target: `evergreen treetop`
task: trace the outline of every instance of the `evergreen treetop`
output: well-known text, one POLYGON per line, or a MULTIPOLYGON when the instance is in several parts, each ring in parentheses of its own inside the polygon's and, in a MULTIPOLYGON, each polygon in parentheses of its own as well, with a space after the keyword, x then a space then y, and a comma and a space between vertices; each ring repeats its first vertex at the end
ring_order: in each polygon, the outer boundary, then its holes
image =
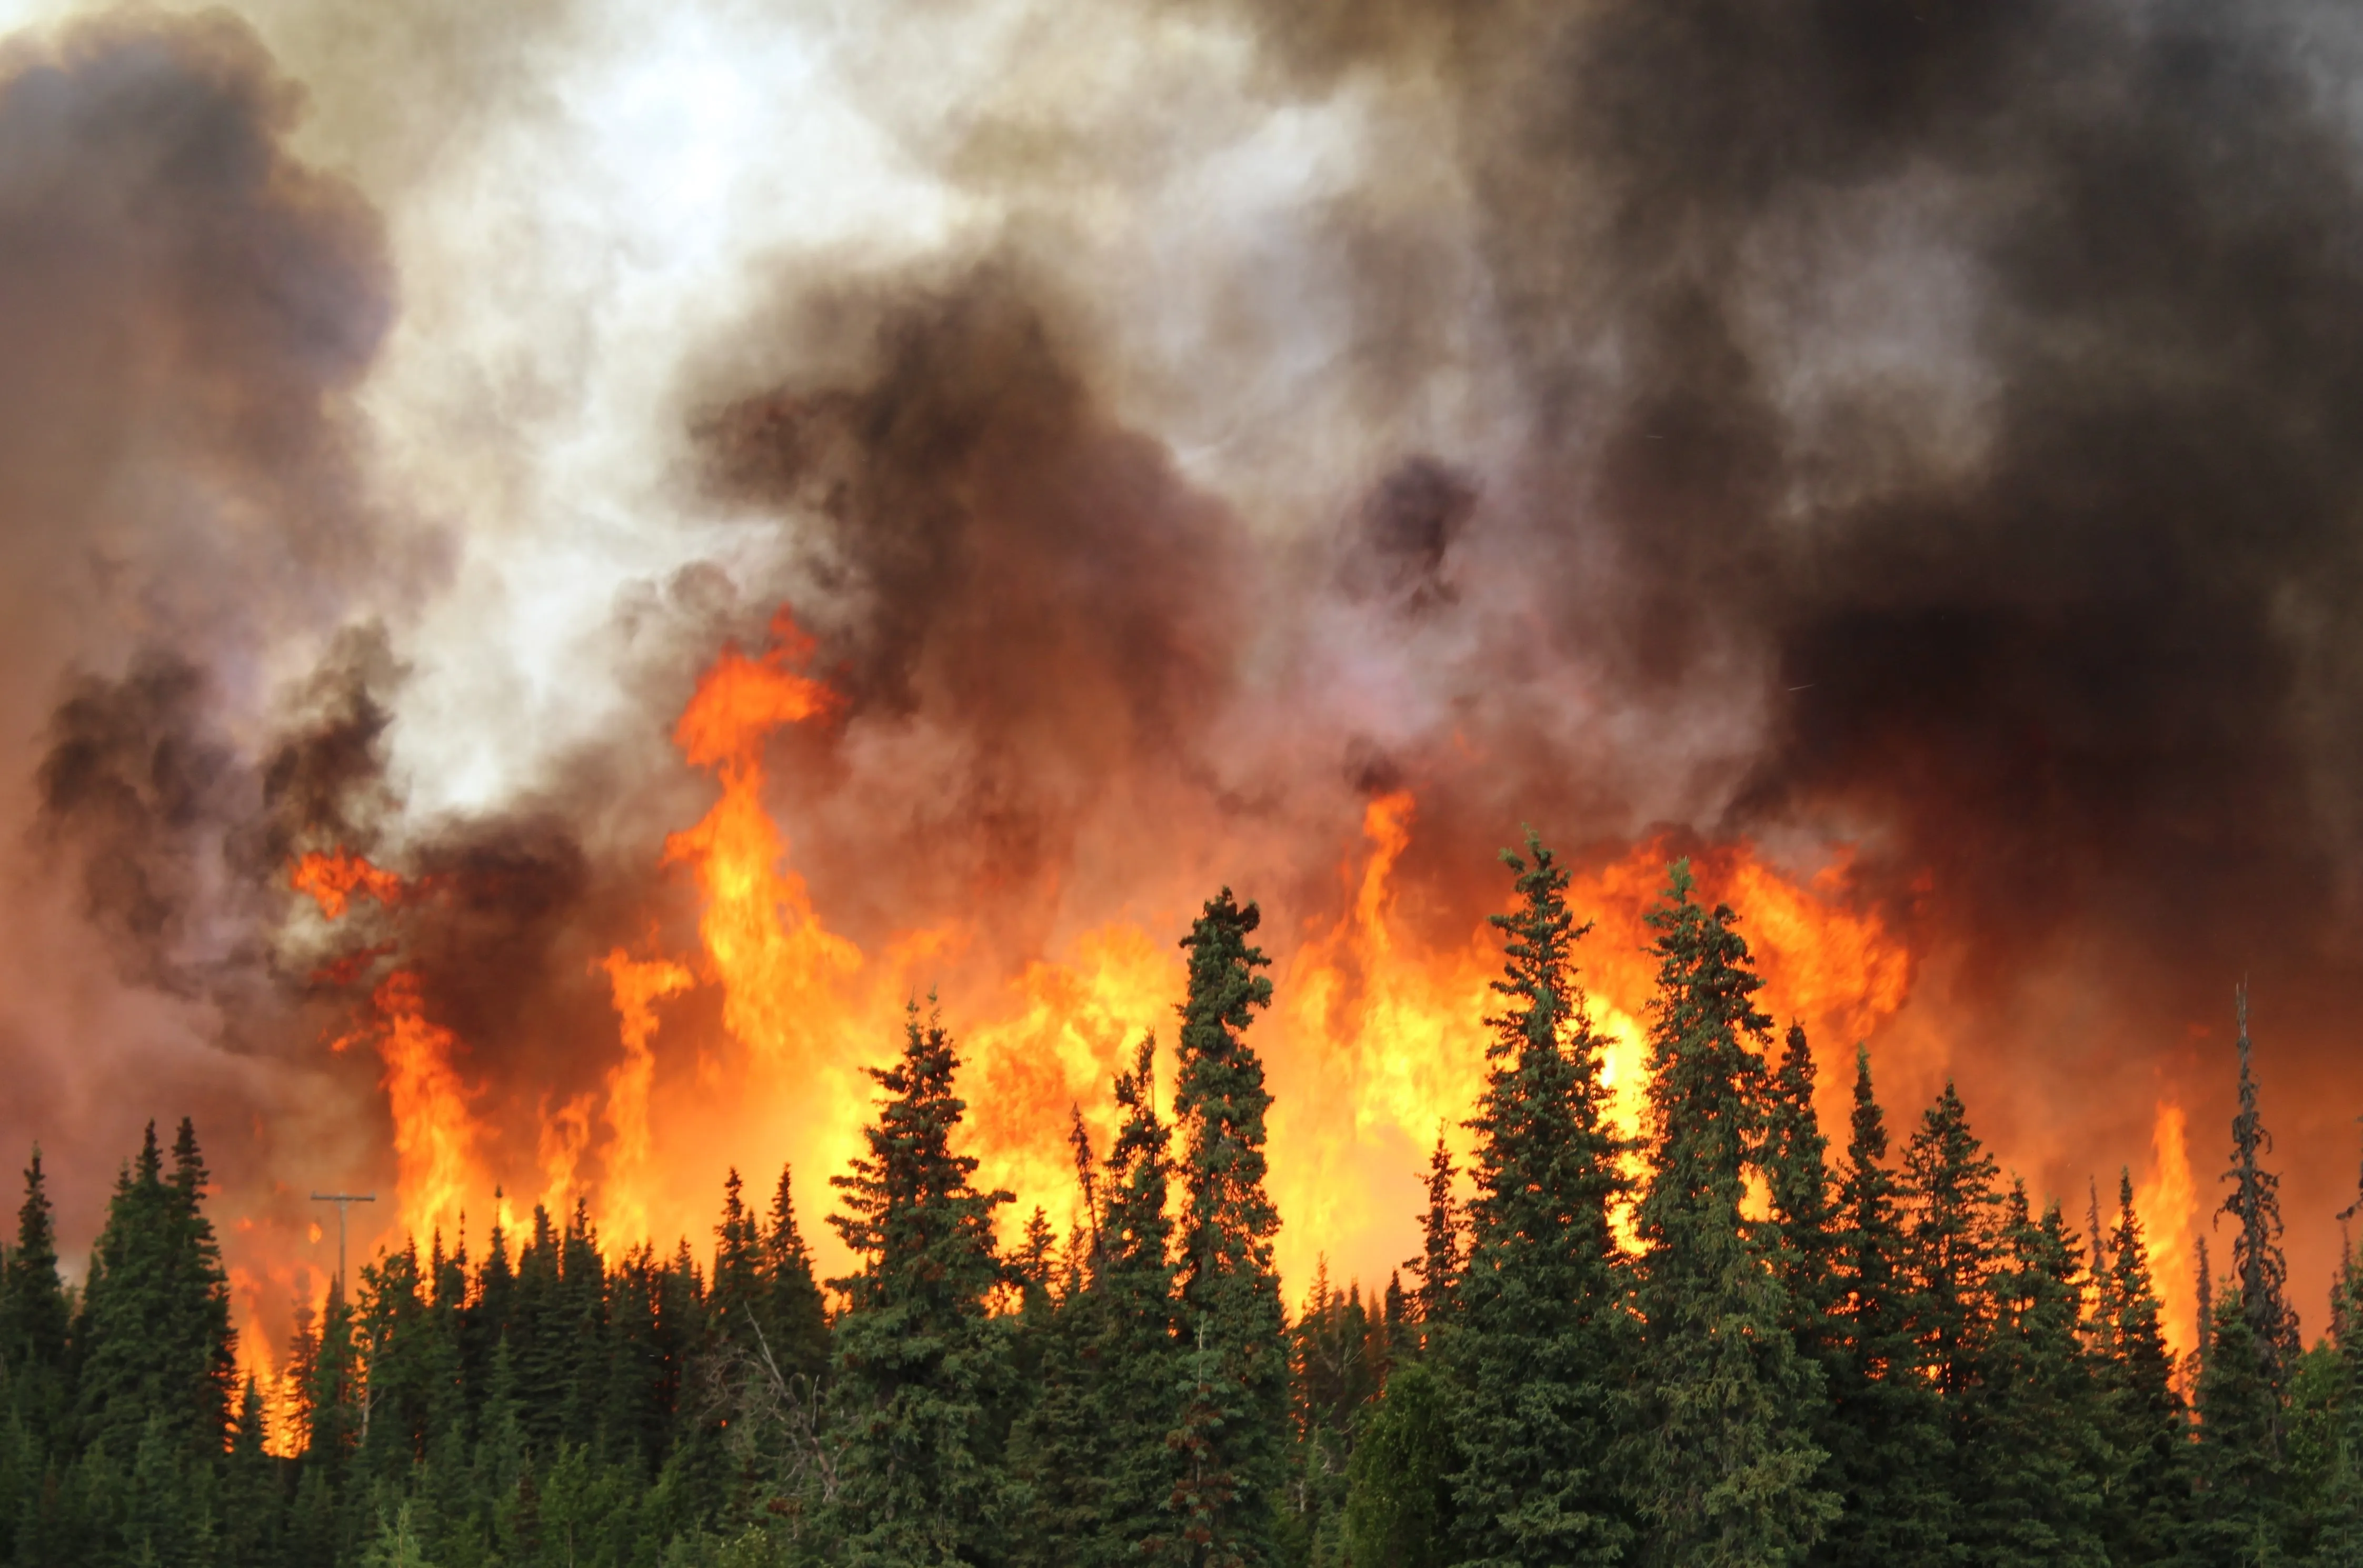
POLYGON ((1002 1464, 993 1412, 1006 1396, 1011 1375, 1006 1326, 989 1316, 991 1296, 1008 1275, 995 1251, 992 1214, 1013 1195, 971 1184, 978 1160, 954 1151, 953 1140, 966 1107, 952 1087, 959 1059, 949 1033, 932 1018, 923 1029, 915 1001, 908 1008, 904 1050, 892 1065, 869 1071, 884 1094, 850 1173, 833 1177, 844 1207, 829 1220, 862 1264, 857 1273, 829 1283, 849 1299, 836 1336, 836 1376, 850 1412, 838 1464, 833 1518, 850 1564, 985 1563, 1002 1553, 1014 1503, 1002 1464))
POLYGON ((1488 1075, 1469 1129, 1476 1135, 1466 1256, 1456 1288, 1428 1283, 1449 1265, 1454 1239, 1448 1163, 1431 1163, 1428 1252, 1421 1262, 1423 1315, 1444 1326, 1443 1351, 1462 1396, 1457 1415, 1461 1461, 1451 1477, 1457 1540, 1470 1561, 1489 1563, 1604 1563, 1619 1561, 1632 1536, 1614 1452, 1631 1415, 1625 1394, 1633 1345, 1628 1274, 1610 1228, 1609 1207, 1624 1191, 1616 1144, 1602 1111, 1597 1048, 1571 957, 1583 931, 1567 907, 1568 870, 1530 829, 1523 854, 1503 851, 1517 903, 1488 918, 1503 938, 1503 975, 1491 984, 1505 1005, 1489 1019, 1488 1075))
POLYGON ((1288 1369, 1283 1312, 1271 1252, 1280 1218, 1266 1191, 1265 1118, 1270 1101, 1260 1058, 1244 1038, 1255 1010, 1270 1006, 1271 982, 1255 972, 1270 962, 1248 940, 1261 921, 1257 905, 1239 906, 1226 887, 1209 902, 1181 945, 1189 953, 1174 1104, 1184 1134, 1184 1222, 1180 1293, 1184 1344, 1180 1379, 1180 1418, 1171 1439, 1182 1462, 1172 1496, 1178 1560, 1206 1568, 1259 1567, 1273 1559, 1276 1511, 1283 1481, 1288 1369))
POLYGON ((2232 1266, 2253 1339, 2269 1380, 2278 1389, 2301 1349, 2295 1313, 2287 1297, 2287 1262, 2281 1247, 2282 1223, 2279 1202, 2279 1176, 2259 1165, 2259 1154, 2270 1151, 2272 1140, 2261 1122, 2247 1020, 2247 993, 2245 982, 2235 989, 2238 1070, 2238 1107, 2233 1125, 2234 1161, 2224 1178, 2234 1185, 2219 1211, 2236 1220, 2232 1266))
POLYGON ((22 1377, 31 1368, 58 1368, 65 1358, 70 1314, 60 1272, 53 1216, 39 1145, 35 1145, 25 1173, 25 1196, 19 1210, 16 1240, 0 1266, 0 1362, 11 1376, 22 1377))
POLYGON ((2115 1451, 2104 1495, 2103 1531, 2124 1559, 2160 1562, 2171 1550, 2189 1501, 2188 1434, 2183 1398, 2175 1385, 2175 1359, 2164 1338, 2162 1307, 2152 1282, 2147 1241, 2135 1206, 2129 1170, 2121 1169, 2118 1218, 2106 1250, 2106 1284, 2094 1294, 2107 1322, 2094 1336, 2104 1433, 2115 1451))
POLYGON ((1992 1318, 1990 1286, 2001 1244, 1997 1218, 2003 1200, 1995 1188, 1999 1167, 1969 1129, 1965 1106, 1949 1079, 1907 1146, 1904 1160, 1906 1207, 1905 1261, 1914 1307, 1913 1330, 1941 1395, 1961 1396, 1973 1385, 1992 1318))
POLYGON ((1174 1110, 1187 1134, 1182 1296, 1194 1310, 1209 1310, 1232 1282, 1270 1275, 1270 1243, 1280 1218, 1266 1193, 1265 1118, 1271 1101, 1259 1058, 1244 1038, 1255 1012, 1270 1005, 1270 979, 1255 973, 1270 961, 1248 940, 1261 922, 1257 905, 1238 906, 1227 886, 1210 901, 1181 946, 1189 952, 1187 1000, 1182 1004, 1174 1110))
POLYGON ((1463 1264, 1467 1225, 1453 1189, 1458 1173, 1440 1128, 1426 1177, 1427 1206, 1423 1217, 1423 1246, 1421 1254, 1403 1264, 1416 1282, 1410 1297, 1426 1333, 1440 1328, 1450 1316, 1463 1264))
POLYGON ((1831 1413, 1823 1426, 1844 1508, 1821 1552, 1841 1568, 1881 1568, 1895 1562, 1945 1562, 1951 1548, 1957 1509, 1948 1478, 1950 1448, 1937 1396, 1928 1381, 1913 1326, 1919 1315, 1904 1273, 1901 1184, 1887 1164, 1891 1142, 1873 1087, 1869 1051, 1858 1044, 1848 1140, 1837 1174, 1831 1285, 1831 1413))
POLYGON ((1746 1175, 1764 1128, 1770 1021, 1750 1000, 1760 985, 1729 907, 1700 906, 1687 861, 1670 866, 1667 889, 1649 917, 1660 966, 1650 1026, 1651 1175, 1636 1214, 1645 1250, 1639 1295, 1646 1333, 1642 1367, 1648 1407, 1636 1477, 1652 1561, 1681 1564, 1775 1565, 1795 1561, 1823 1535, 1838 1511, 1837 1498, 1815 1484, 1827 1454, 1812 1440, 1824 1396, 1820 1369, 1799 1353, 1788 1328, 1794 1313, 1759 1227, 1743 1213, 1746 1175))

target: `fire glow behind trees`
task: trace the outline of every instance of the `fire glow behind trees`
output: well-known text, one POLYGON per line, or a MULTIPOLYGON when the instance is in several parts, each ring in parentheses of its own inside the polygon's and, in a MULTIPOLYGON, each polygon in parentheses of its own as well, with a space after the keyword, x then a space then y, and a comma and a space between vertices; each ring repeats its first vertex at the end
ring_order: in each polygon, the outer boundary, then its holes
MULTIPOLYGON (((1994 1158, 2027 1177, 2025 1299, 2043 1297, 2043 1200, 2129 1171, 2166 1346, 2192 1348, 2202 1239, 2248 1277, 2262 1222, 2213 1233, 2215 1130, 2243 1109, 2228 997, 2248 979, 2291 1298, 2242 1306, 2280 1363, 2322 1329, 2349 1180, 2363 885, 2363 462, 2346 411, 2363 404, 2363 186, 2348 101, 2363 30, 2328 0, 2251 7, 1752 6, 1343 7, 1125 0, 1080 17, 1037 0, 858 17, 823 7, 385 5, 365 28, 315 0, 257 0, 200 17, 20 6, 0 77, 0 1138, 47 1151, 59 1254, 78 1272, 111 1202, 106 1174, 149 1121, 203 1125, 244 1367, 279 1387, 292 1326, 326 1321, 331 1261, 306 1193, 383 1191, 355 1255, 440 1229, 452 1248, 583 1207, 611 1254, 703 1232, 727 1168, 847 1169, 909 1001, 933 992, 967 1062, 960 1142, 1012 1247, 1032 1209, 1071 1216, 1071 1109, 1103 1150, 1121 1123, 1103 1087, 1153 1029, 1171 1083, 1181 929, 1226 883, 1259 900, 1275 1002, 1258 1020, 1282 1299, 1327 1268, 1370 1284, 1415 1247, 1429 1151, 1472 1169, 1498 903, 1486 858, 1532 823, 1564 857, 1608 1127, 1648 1131, 1652 906, 1670 860, 1746 916, 1765 1016, 1807 1030, 1824 1128, 1841 1126, 1858 1040, 1895 1108, 1958 1086, 1994 1158)), ((822 1277, 850 1265, 831 1231, 810 1228, 822 1277)))

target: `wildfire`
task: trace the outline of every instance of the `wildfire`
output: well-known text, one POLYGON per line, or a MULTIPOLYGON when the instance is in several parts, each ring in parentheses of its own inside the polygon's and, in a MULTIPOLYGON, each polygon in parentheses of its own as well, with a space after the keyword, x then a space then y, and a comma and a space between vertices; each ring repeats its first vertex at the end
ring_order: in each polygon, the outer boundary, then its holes
POLYGON ((666 960, 634 961, 620 947, 610 952, 601 966, 609 978, 614 1005, 618 1015, 623 1057, 606 1074, 607 1100, 605 1116, 611 1136, 605 1152, 603 1207, 607 1235, 614 1240, 626 1243, 649 1240, 648 1197, 644 1188, 650 1151, 649 1101, 656 1064, 651 1040, 657 1029, 656 1001, 689 989, 694 979, 684 966, 666 960))
MULTIPOLYGON (((701 679, 671 737, 685 761, 716 779, 720 795, 699 823, 665 840, 660 863, 689 869, 700 897, 696 954, 636 956, 619 946, 589 966, 605 979, 618 1030, 594 1089, 532 1100, 533 1187, 554 1210, 586 1198, 611 1249, 704 1229, 725 1159, 756 1170, 786 1156, 815 1180, 841 1168, 869 1112, 871 1088, 859 1069, 892 1049, 903 1004, 981 950, 972 927, 904 930, 869 955, 825 924, 765 799, 767 744, 781 728, 828 716, 838 699, 804 665, 811 643, 782 616, 760 654, 727 651, 701 679), (672 1039, 659 1003, 715 985, 727 1051, 687 1026, 672 1039)), ((1417 800, 1399 790, 1363 802, 1359 845, 1339 862, 1337 913, 1292 932, 1269 925, 1280 1003, 1255 1029, 1277 1101, 1270 1122, 1271 1188, 1287 1223, 1279 1246, 1282 1271, 1304 1278, 1318 1254, 1373 1283, 1414 1247, 1419 1174, 1438 1131, 1466 1159, 1464 1119, 1481 1085, 1500 941, 1481 917, 1440 943, 1399 909, 1399 873, 1418 828, 1417 800)), ((1063 1219, 1075 1212, 1071 1111, 1104 1140, 1111 1123, 1107 1081, 1133 1041, 1170 1020, 1182 986, 1174 911, 1097 923, 982 995, 946 998, 964 1055, 969 1140, 984 1182, 1019 1194, 1004 1222, 1013 1232, 1035 1205, 1063 1219)), ((1736 904, 1766 977, 1765 1009, 1811 1029, 1836 1099, 1854 1040, 1875 1032, 1910 994, 1911 954, 1877 917, 1849 901, 1844 864, 1795 877, 1736 844, 1696 855, 1704 894, 1736 904)), ((402 1225, 422 1235, 494 1182, 459 1040, 428 1016, 417 970, 400 962, 374 990, 369 1022, 337 1043, 368 1040, 381 1055, 394 1130, 402 1225)), ((1595 927, 1576 951, 1618 1129, 1637 1133, 1645 1103, 1646 1007, 1656 977, 1644 916, 1662 889, 1669 846, 1654 840, 1578 871, 1569 900, 1595 927)), ((334 920, 360 897, 396 909, 418 886, 343 851, 302 859, 290 878, 334 920)))
POLYGON ((413 1235, 427 1236, 438 1226, 452 1226, 469 1196, 490 1184, 476 1157, 481 1134, 469 1104, 473 1095, 454 1066, 460 1045, 451 1032, 427 1018, 416 973, 399 969, 381 983, 372 997, 374 1018, 361 1029, 335 1041, 340 1051, 363 1039, 374 1045, 385 1068, 382 1080, 391 1111, 399 1182, 399 1211, 401 1225, 413 1235))
POLYGON ((1128 921, 1100 928, 1077 940, 1064 962, 1034 962, 1009 988, 1004 1017, 971 1027, 964 1044, 969 1059, 971 1138, 986 1181, 1019 1192, 1021 1212, 1037 1204, 1049 1215, 1066 1217, 1076 1206, 1072 1152, 1065 1140, 1071 1109, 1082 1109, 1104 1150, 1114 1125, 1107 1084, 1131 1043, 1171 1016, 1184 973, 1178 951, 1128 921))
POLYGON ((283 1262, 259 1269, 233 1263, 227 1271, 238 1321, 237 1357, 239 1379, 252 1378, 264 1403, 265 1451, 288 1459, 300 1452, 297 1420, 301 1399, 291 1367, 283 1365, 274 1349, 283 1343, 267 1326, 309 1316, 315 1321, 324 1308, 329 1285, 327 1274, 301 1263, 283 1262))
MULTIPOLYGON (((473 1094, 455 1066, 460 1045, 451 1032, 427 1018, 419 977, 412 969, 395 969, 374 988, 366 1021, 332 1042, 339 1051, 364 1040, 375 1048, 385 1069, 381 1082, 388 1098, 400 1184, 399 1221, 404 1228, 421 1236, 455 1217, 470 1194, 487 1184, 476 1152, 483 1136, 469 1106, 473 1094)), ((313 897, 327 920, 341 919, 355 896, 366 896, 391 910, 416 894, 418 886, 347 850, 300 856, 290 873, 290 886, 313 897)), ((325 968, 317 978, 339 984, 353 982, 367 964, 396 950, 387 943, 363 950, 325 968)))
POLYGON ((333 922, 342 917, 354 897, 367 897, 390 909, 402 902, 408 890, 401 876, 379 868, 362 857, 340 849, 330 851, 304 853, 296 862, 289 873, 292 889, 313 896, 325 917, 333 922))
POLYGON ((833 1011, 834 986, 860 967, 862 955, 853 944, 827 930, 815 913, 804 880, 786 865, 787 840, 763 804, 765 743, 773 729, 827 712, 835 699, 826 686, 790 667, 809 653, 809 641, 783 614, 773 624, 774 645, 758 659, 731 649, 704 674, 674 732, 674 741, 690 763, 716 775, 723 795, 699 825, 667 839, 664 861, 692 865, 706 904, 700 929, 708 964, 726 988, 725 1023, 735 1037, 761 1058, 792 1061, 796 1044, 810 1038, 812 1020, 833 1011))
POLYGON ((2193 1231, 2196 1189, 2188 1152, 2185 1112, 2180 1105, 2168 1099, 2158 1106, 2153 1138, 2152 1174, 2136 1187, 2136 1210, 2146 1229, 2154 1284, 2162 1305, 2164 1335, 2179 1355, 2189 1352, 2195 1334, 2195 1291, 2193 1231))

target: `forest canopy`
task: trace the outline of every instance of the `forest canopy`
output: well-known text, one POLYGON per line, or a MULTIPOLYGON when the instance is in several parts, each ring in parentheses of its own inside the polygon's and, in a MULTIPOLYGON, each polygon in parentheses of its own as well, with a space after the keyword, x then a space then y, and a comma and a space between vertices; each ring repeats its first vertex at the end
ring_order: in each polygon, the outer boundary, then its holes
POLYGON ((1062 1236, 1037 1208, 1008 1246, 962 1136, 958 1041, 915 1001, 851 1168, 826 1177, 851 1273, 817 1278, 793 1171, 755 1195, 732 1173, 710 1246, 604 1248, 587 1207, 491 1230, 480 1255, 437 1234, 377 1254, 299 1322, 283 1391, 239 1377, 229 1297, 194 1127, 149 1135, 121 1171, 83 1282, 66 1284, 38 1148, 0 1274, 0 1549, 17 1564, 342 1565, 1173 1564, 1382 1568, 1489 1564, 2351 1564, 2363 1554, 2363 1263, 2342 1265, 2321 1342, 2300 1340, 2243 996, 2217 1274, 2202 1251, 2196 1351, 2171 1351, 2129 1175, 2080 1218, 1998 1168, 1951 1086, 1892 1132, 1858 1046, 1847 1126, 1819 1124, 1813 1043, 1763 1011, 1741 914, 1701 900, 1688 862, 1670 864, 1655 909, 1647 1117, 1636 1140, 1611 1123, 1565 865, 1532 835, 1503 860, 1512 879, 1465 1170, 1440 1136, 1428 1173, 1421 1251, 1373 1290, 1317 1273, 1292 1311, 1272 1260, 1280 1216, 1266 1188, 1268 1091, 1252 1025, 1272 1000, 1255 906, 1222 889, 1182 938, 1188 973, 1165 1084, 1151 1036, 1112 1079, 1116 1131, 1101 1146, 1074 1115, 1075 1222, 1062 1236))

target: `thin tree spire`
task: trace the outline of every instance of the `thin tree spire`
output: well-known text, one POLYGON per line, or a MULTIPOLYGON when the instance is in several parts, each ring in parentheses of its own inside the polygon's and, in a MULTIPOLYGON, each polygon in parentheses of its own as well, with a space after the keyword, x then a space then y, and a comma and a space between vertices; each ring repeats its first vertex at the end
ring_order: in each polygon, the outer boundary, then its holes
POLYGON ((2239 1223, 2234 1244, 2233 1272, 2240 1285, 2243 1309, 2269 1383, 2279 1389, 2301 1349, 2295 1316, 2287 1300, 2287 1261, 2280 1242, 2283 1229, 2278 1196, 2279 1176, 2259 1164, 2259 1155, 2272 1151, 2272 1139, 2261 1123, 2248 1023, 2248 992, 2245 980, 2235 989, 2238 1073, 2238 1110, 2233 1124, 2234 1162, 2223 1178, 2235 1184, 2219 1212, 2232 1216, 2239 1223))

